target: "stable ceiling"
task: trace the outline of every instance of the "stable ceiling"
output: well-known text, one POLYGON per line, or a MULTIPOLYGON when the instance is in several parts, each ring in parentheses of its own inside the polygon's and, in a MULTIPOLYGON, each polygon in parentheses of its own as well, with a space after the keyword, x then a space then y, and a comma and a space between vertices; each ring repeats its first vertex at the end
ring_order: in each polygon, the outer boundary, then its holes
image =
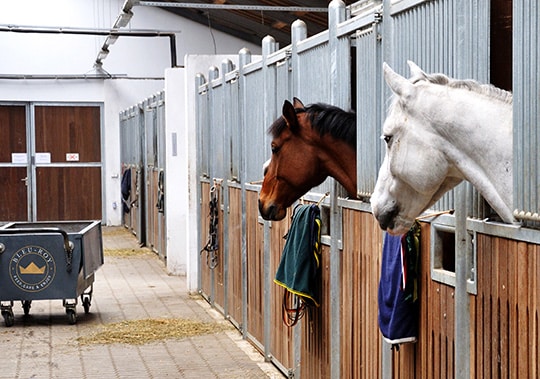
MULTIPOLYGON (((231 9, 170 7, 160 6, 161 8, 197 22, 255 44, 260 45, 263 38, 268 35, 273 36, 282 48, 290 43, 291 24, 299 18, 306 23, 308 36, 316 34, 327 29, 327 12, 312 12, 301 10, 283 10, 275 11, 271 10, 231 9)), ((204 1, 191 0, 187 1, 161 1, 165 3, 179 3, 183 4, 192 3, 196 6, 201 4, 224 5, 229 7, 234 5, 241 6, 260 6, 291 7, 328 8, 329 1, 322 1, 318 0, 312 1, 260 1, 242 0, 228 1, 224 0, 204 1)), ((347 6, 355 1, 344 1, 347 6)))

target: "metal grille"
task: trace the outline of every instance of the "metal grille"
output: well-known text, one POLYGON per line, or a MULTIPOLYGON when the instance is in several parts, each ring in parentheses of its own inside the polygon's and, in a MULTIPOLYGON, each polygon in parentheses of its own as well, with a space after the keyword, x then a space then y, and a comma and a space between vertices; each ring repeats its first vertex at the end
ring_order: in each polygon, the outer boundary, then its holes
POLYGON ((513 44, 514 64, 513 68, 514 132, 514 204, 516 209, 514 213, 517 218, 531 225, 538 225, 540 221, 540 201, 540 185, 539 181, 540 169, 540 157, 538 153, 538 146, 540 146, 540 133, 538 129, 540 113, 540 80, 538 74, 538 68, 540 64, 540 52, 538 48, 540 41, 539 5, 536 0, 513 1, 513 44))

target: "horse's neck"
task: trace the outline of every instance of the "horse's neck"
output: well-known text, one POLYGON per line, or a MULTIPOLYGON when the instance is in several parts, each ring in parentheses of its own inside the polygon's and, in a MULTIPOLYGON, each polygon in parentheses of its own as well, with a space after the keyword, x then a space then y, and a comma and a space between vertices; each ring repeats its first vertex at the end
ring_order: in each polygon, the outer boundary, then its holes
POLYGON ((356 151, 348 144, 344 141, 328 138, 329 141, 325 141, 324 144, 326 147, 322 153, 321 161, 324 167, 330 175, 340 183, 347 191, 350 195, 356 197, 357 187, 356 151))
POLYGON ((450 160, 465 179, 472 183, 503 219, 507 222, 512 222, 512 149, 512 105, 504 103, 490 104, 483 98, 474 109, 472 104, 446 111, 454 113, 452 123, 447 119, 443 121, 441 136, 448 141, 444 149, 450 160))

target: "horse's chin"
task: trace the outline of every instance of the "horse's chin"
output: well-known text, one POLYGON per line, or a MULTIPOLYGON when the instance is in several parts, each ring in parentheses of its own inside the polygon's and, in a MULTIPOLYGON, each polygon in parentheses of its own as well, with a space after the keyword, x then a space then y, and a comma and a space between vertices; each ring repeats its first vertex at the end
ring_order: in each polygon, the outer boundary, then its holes
POLYGON ((267 216, 269 217, 262 216, 263 218, 264 219, 268 221, 280 221, 284 219, 286 215, 286 211, 284 211, 284 212, 271 215, 267 216))
POLYGON ((394 222, 392 227, 388 227, 385 231, 390 234, 395 236, 400 235, 407 233, 410 229, 414 222, 415 221, 406 220, 399 217, 397 217, 394 222))
POLYGON ((397 236, 405 234, 409 229, 398 226, 399 227, 392 228, 394 229, 388 228, 387 227, 386 232, 390 234, 390 235, 397 236))
POLYGON ((279 221, 285 218, 287 212, 286 208, 276 206, 276 205, 265 206, 261 203, 259 203, 259 212, 261 216, 264 220, 271 221, 279 221))

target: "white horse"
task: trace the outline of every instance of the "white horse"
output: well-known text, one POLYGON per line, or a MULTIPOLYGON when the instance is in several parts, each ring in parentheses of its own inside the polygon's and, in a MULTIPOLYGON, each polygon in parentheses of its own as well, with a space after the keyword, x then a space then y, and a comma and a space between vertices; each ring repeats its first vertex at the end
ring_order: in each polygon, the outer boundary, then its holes
POLYGON ((426 74, 416 64, 408 61, 412 78, 408 80, 396 73, 385 63, 383 68, 385 80, 395 95, 383 127, 383 138, 387 146, 385 155, 371 200, 372 210, 382 229, 392 234, 402 234, 408 231, 414 220, 439 199, 446 192, 464 180, 471 182, 503 220, 509 223, 513 222, 512 207, 512 94, 492 86, 480 84, 472 80, 456 80, 441 74, 426 74))

